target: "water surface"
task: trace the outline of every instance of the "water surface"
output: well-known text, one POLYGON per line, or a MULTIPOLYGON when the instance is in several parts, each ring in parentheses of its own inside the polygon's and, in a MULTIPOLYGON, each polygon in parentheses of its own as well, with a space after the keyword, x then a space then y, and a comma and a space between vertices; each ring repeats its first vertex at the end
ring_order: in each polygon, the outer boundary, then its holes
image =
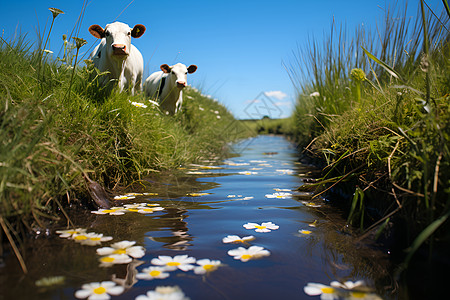
POLYGON ((129 265, 116 265, 106 268, 99 267, 97 247, 85 246, 68 239, 61 239, 51 231, 31 242, 25 258, 29 269, 29 275, 22 275, 16 260, 10 254, 6 260, 6 266, 0 269, 0 299, 76 299, 73 294, 85 283, 95 282, 128 277, 129 289, 124 293, 111 299, 132 299, 158 286, 179 286, 187 296, 193 299, 320 299, 305 294, 302 288, 311 282, 328 284, 332 281, 363 280, 384 298, 391 298, 391 283, 388 271, 387 257, 380 251, 356 241, 338 212, 322 200, 315 202, 321 207, 308 207, 303 198, 295 196, 295 189, 303 184, 303 178, 308 177, 309 167, 298 163, 298 152, 291 143, 279 136, 257 136, 234 146, 239 156, 225 160, 213 169, 202 166, 187 166, 185 176, 163 176, 146 180, 145 191, 159 194, 151 196, 139 196, 123 203, 147 202, 158 204, 165 209, 149 214, 127 213, 123 215, 97 215, 87 212, 74 219, 77 226, 113 237, 112 242, 104 242, 101 246, 107 246, 114 242, 128 240, 145 247, 145 256, 129 265), (197 275, 193 272, 173 271, 167 279, 135 280, 130 276, 134 268, 139 272, 150 265, 152 259, 161 255, 174 255, 186 254, 197 259, 207 258, 222 261, 222 266, 206 275, 197 275), (235 259, 226 252, 241 246, 248 248, 252 245, 262 246, 270 252, 270 256, 244 262, 235 259), (280 227, 268 233, 260 233, 242 227, 249 222, 259 223, 271 221, 280 227), (255 236, 255 240, 246 245, 225 244, 221 240, 228 235, 255 236), (46 287, 35 287, 35 280, 51 276, 64 276, 65 280, 63 284, 46 287), (290 198, 269 198, 265 195, 275 194, 279 190, 293 194, 290 198), (309 230, 310 234, 301 234, 298 230, 309 230), (193 193, 208 193, 203 195, 193 193))

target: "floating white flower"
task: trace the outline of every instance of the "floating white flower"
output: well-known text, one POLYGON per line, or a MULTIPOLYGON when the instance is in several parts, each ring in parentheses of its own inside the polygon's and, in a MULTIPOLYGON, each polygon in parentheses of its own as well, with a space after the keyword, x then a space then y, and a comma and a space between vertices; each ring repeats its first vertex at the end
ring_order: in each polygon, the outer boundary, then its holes
POLYGON ((121 207, 111 207, 113 208, 105 209, 100 209, 97 211, 91 211, 91 213, 105 215, 103 214, 116 215, 121 215, 125 214, 126 211, 125 208, 121 207))
POLYGON ((237 172, 240 174, 243 175, 254 175, 258 174, 258 172, 246 171, 237 172))
POLYGON ((255 229, 256 232, 270 232, 271 230, 275 230, 279 228, 279 226, 271 222, 264 222, 260 225, 256 223, 250 223, 252 222, 243 225, 243 227, 247 229, 255 229))
POLYGON ((308 207, 316 208, 321 207, 321 205, 313 202, 302 201, 303 204, 308 207))
POLYGON ((110 299, 110 295, 119 295, 124 292, 124 287, 116 285, 116 283, 109 281, 102 282, 95 282, 82 285, 82 289, 75 292, 75 297, 81 299, 95 300, 110 299))
POLYGON ((101 264, 100 263, 100 267, 109 267, 115 264, 127 264, 131 262, 132 260, 133 259, 129 256, 125 254, 112 254, 110 255, 101 257, 99 260, 101 264))
POLYGON ((304 287, 304 291, 307 295, 312 296, 316 296, 320 295, 321 300, 328 300, 339 299, 339 296, 336 289, 332 287, 317 283, 309 283, 304 287))
POLYGON ((57 230, 56 233, 60 235, 58 236, 61 238, 71 238, 76 234, 85 234, 87 230, 82 228, 76 228, 78 229, 61 230, 57 230))
POLYGON ((136 242, 134 241, 128 241, 124 240, 126 241, 117 242, 112 244, 111 247, 106 247, 100 248, 96 250, 97 254, 103 256, 115 254, 124 254, 134 258, 140 258, 144 256, 145 255, 145 251, 144 247, 140 246, 134 246, 136 242))
POLYGON ((160 211, 165 210, 163 209, 165 208, 157 206, 159 207, 143 207, 137 210, 139 211, 136 212, 143 214, 147 214, 152 213, 156 211, 160 211))
POLYGON ((285 189, 275 188, 273 189, 277 192, 289 192, 292 190, 288 189, 285 189))
POLYGON ((148 280, 157 279, 164 279, 170 276, 170 274, 163 271, 166 271, 164 267, 160 267, 150 266, 152 267, 144 268, 141 273, 136 274, 136 278, 139 279, 144 279, 148 280))
POLYGON ((294 172, 293 170, 289 169, 277 169, 276 172, 277 172, 288 175, 292 175, 294 172))
POLYGON ((196 259, 187 255, 178 255, 173 257, 167 256, 158 256, 158 258, 155 258, 151 260, 152 265, 163 266, 166 270, 170 271, 173 271, 177 269, 177 268, 183 271, 188 271, 193 269, 194 267, 193 265, 196 261, 196 259))
POLYGON ((228 236, 223 238, 223 243, 246 243, 255 239, 255 237, 254 236, 250 236, 242 237, 242 238, 236 235, 228 235, 228 236))
POLYGON ((148 106, 143 103, 136 102, 132 102, 131 104, 137 107, 146 108, 148 108, 146 107, 148 106))
POLYGON ((266 194, 265 197, 268 198, 275 198, 282 199, 291 198, 292 196, 292 194, 291 193, 283 192, 275 192, 277 193, 270 194, 266 194))
POLYGON ((103 234, 99 234, 92 232, 90 233, 86 233, 74 234, 72 237, 73 240, 82 244, 83 245, 87 245, 91 246, 100 245, 102 241, 103 242, 109 241, 113 239, 112 237, 108 236, 103 236, 103 234))
POLYGON ((211 194, 212 193, 202 192, 200 193, 190 193, 186 194, 186 196, 193 197, 198 197, 211 194))
POLYGON ((269 256, 270 252, 262 247, 258 246, 252 246, 247 249, 243 247, 238 247, 240 248, 230 250, 228 251, 228 255, 233 256, 235 260, 240 260, 243 262, 247 262, 248 260, 260 258, 264 256, 269 256))
POLYGON ((333 287, 343 289, 350 290, 366 285, 365 284, 363 280, 360 280, 355 282, 349 281, 347 281, 343 283, 341 283, 337 281, 333 281, 329 284, 333 287))
POLYGON ((313 232, 309 230, 305 230, 301 229, 303 230, 299 230, 299 234, 300 233, 304 235, 309 235, 313 232))
POLYGON ((363 299, 364 300, 381 300, 382 298, 372 292, 371 288, 367 287, 362 279, 356 282, 348 281, 341 283, 337 281, 333 281, 329 284, 334 288, 344 290, 349 294, 346 297, 346 299, 351 300, 363 299))
POLYGON ((148 291, 146 295, 140 295, 134 300, 189 300, 189 298, 185 296, 185 295, 181 289, 177 286, 169 287, 171 286, 159 286, 153 291, 148 291))
POLYGON ((135 197, 135 195, 131 195, 127 194, 128 195, 118 195, 114 197, 114 200, 127 200, 134 199, 135 197))
POLYGON ((215 270, 221 265, 221 261, 219 260, 201 259, 202 260, 197 260, 197 264, 200 265, 194 268, 194 273, 197 274, 204 274, 215 270))

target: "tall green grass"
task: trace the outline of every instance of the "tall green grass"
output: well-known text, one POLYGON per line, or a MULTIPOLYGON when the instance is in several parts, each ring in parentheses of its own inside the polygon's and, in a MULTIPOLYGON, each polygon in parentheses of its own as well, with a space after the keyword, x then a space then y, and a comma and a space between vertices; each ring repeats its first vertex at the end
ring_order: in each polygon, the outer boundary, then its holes
POLYGON ((445 11, 438 18, 436 12, 429 12, 421 1, 416 18, 409 18, 405 8, 387 8, 384 22, 374 32, 362 26, 351 33, 343 26, 339 27, 333 22, 330 34, 320 43, 313 40, 304 48, 298 49, 290 66, 290 75, 299 92, 298 100, 294 116, 297 139, 307 153, 325 162, 324 177, 334 188, 345 181, 350 197, 347 205, 350 213, 348 222, 361 227, 363 236, 379 225, 386 225, 386 220, 394 221, 402 231, 401 238, 397 238, 397 242, 404 247, 411 245, 405 263, 424 242, 430 245, 439 239, 441 247, 448 239, 448 219, 450 212, 450 149, 450 79, 449 16, 445 11))
POLYGON ((79 204, 90 207, 91 203, 85 178, 90 178, 108 189, 126 185, 155 172, 176 169, 183 165, 226 154, 228 143, 245 135, 228 134, 227 127, 236 121, 232 115, 224 106, 195 89, 186 88, 183 111, 175 116, 168 116, 146 100, 143 94, 132 96, 126 93, 118 93, 117 88, 111 90, 98 85, 99 72, 89 62, 79 66, 78 50, 85 42, 80 39, 62 40, 65 49, 63 57, 55 59, 38 47, 22 38, 9 41, 1 39, 0 44, 0 161, 0 230, 14 247, 16 254, 20 257, 17 241, 28 231, 46 227, 49 222, 63 218, 70 219, 64 212, 65 206, 79 204), (133 106, 132 102, 145 103, 147 108, 133 106))

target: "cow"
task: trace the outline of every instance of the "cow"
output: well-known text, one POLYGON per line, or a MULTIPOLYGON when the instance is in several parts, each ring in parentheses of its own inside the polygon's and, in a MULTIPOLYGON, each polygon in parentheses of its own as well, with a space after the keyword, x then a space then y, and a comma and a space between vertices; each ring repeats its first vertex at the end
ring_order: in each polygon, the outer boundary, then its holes
POLYGON ((182 90, 187 84, 187 74, 193 74, 197 69, 197 65, 191 65, 187 68, 184 64, 178 63, 172 66, 165 64, 160 66, 161 71, 152 73, 144 82, 144 92, 147 98, 148 97, 159 100, 160 107, 167 112, 172 115, 179 111, 181 108, 183 99, 182 90))
POLYGON ((104 29, 98 25, 90 25, 89 32, 95 37, 102 40, 96 47, 90 55, 91 59, 100 72, 108 71, 110 74, 103 79, 102 84, 105 84, 111 80, 117 80, 121 93, 125 88, 130 90, 133 95, 136 90, 141 91, 142 87, 142 82, 144 63, 142 55, 138 49, 131 43, 131 37, 138 38, 142 36, 147 28, 144 25, 138 24, 131 28, 126 24, 119 22, 115 22, 106 25, 104 29))

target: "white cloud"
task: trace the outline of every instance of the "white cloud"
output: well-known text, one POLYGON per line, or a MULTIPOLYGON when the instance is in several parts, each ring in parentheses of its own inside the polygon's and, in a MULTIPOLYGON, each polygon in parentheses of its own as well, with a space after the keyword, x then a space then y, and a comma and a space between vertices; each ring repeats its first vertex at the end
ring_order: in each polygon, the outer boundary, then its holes
POLYGON ((269 92, 264 92, 264 94, 268 97, 272 97, 276 99, 281 100, 287 97, 288 95, 281 91, 267 91, 269 92))

